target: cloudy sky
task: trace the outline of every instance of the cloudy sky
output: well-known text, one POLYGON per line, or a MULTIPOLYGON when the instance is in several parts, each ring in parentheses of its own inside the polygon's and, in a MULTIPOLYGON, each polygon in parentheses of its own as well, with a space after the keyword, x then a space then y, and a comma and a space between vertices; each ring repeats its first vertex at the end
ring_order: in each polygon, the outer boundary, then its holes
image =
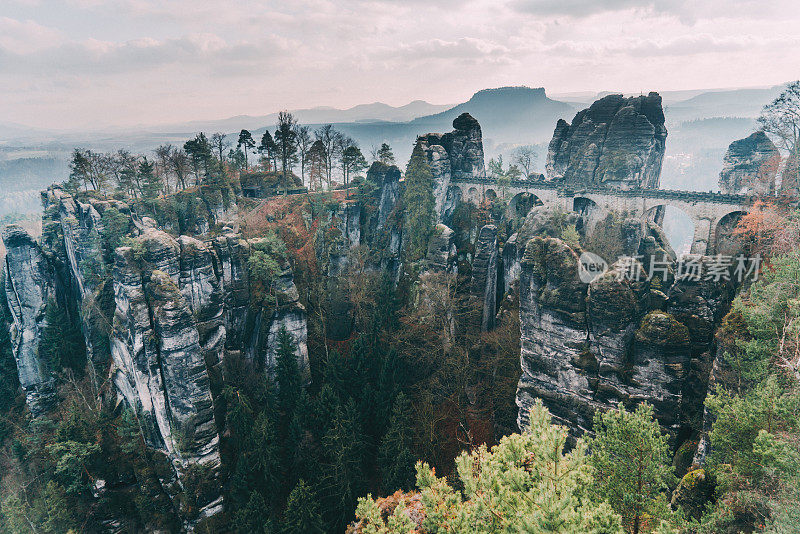
POLYGON ((397 106, 419 98, 435 104, 465 101, 477 89, 507 85, 544 86, 550 92, 617 90, 626 92, 772 85, 800 77, 800 8, 795 0, 311 0, 209 2, 202 0, 0 0, 0 121, 50 128, 77 128, 160 123, 220 118, 241 114, 260 115, 278 110, 325 105, 344 107, 378 100, 397 106))

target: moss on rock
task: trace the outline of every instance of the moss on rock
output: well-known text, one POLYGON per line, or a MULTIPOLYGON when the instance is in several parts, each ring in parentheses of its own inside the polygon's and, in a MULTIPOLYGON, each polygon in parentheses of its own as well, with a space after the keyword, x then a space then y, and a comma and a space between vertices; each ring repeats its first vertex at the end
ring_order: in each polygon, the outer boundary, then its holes
POLYGON ((643 318, 640 328, 636 331, 636 340, 637 342, 660 346, 664 348, 675 348, 683 346, 688 346, 690 342, 689 330, 686 326, 679 322, 671 315, 665 312, 659 311, 652 311, 643 318))

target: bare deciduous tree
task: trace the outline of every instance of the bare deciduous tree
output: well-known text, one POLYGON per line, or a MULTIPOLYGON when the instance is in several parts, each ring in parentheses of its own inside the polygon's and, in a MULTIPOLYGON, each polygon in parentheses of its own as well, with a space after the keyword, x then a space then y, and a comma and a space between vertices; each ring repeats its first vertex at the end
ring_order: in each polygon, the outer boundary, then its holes
POLYGON ((788 84, 786 89, 772 102, 764 107, 758 121, 764 131, 771 136, 781 150, 788 155, 784 171, 782 188, 786 190, 790 188, 796 189, 800 181, 800 81, 795 81, 788 84))
POLYGON ((530 145, 523 145, 515 148, 512 153, 512 160, 524 173, 525 178, 529 177, 533 169, 533 165, 536 160, 536 150, 534 146, 530 145))

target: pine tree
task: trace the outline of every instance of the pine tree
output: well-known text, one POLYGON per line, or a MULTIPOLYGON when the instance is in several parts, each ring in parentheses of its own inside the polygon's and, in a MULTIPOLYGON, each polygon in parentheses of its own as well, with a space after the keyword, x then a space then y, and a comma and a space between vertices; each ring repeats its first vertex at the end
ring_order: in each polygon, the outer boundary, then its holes
POLYGON ((412 486, 415 479, 414 467, 415 459, 411 451, 411 439, 412 431, 410 414, 411 410, 411 403, 404 394, 400 393, 396 399, 390 420, 389 428, 381 443, 379 450, 378 461, 384 493, 392 493, 398 489, 409 490, 412 486))
POLYGON ((421 258, 426 254, 429 240, 432 234, 435 223, 435 200, 433 194, 433 176, 421 144, 418 142, 413 151, 405 174, 404 207, 404 234, 408 236, 406 253, 411 261, 421 258))
POLYGON ((383 142, 377 152, 377 160, 386 165, 395 165, 395 158, 393 152, 391 148, 388 144, 383 142))
POLYGON ((56 372, 60 372, 64 369, 70 369, 80 376, 82 375, 87 361, 84 339, 78 328, 70 321, 65 312, 54 300, 49 300, 45 308, 45 323, 39 348, 39 354, 43 361, 47 362, 51 369, 56 372))
POLYGON ((349 184, 352 175, 360 172, 367 168, 367 162, 358 146, 354 144, 351 144, 342 151, 341 163, 344 181, 345 185, 349 184))
POLYGON ((254 141, 251 133, 247 129, 242 129, 239 135, 237 144, 237 148, 243 150, 245 157, 245 168, 249 168, 248 160, 247 156, 249 151, 255 147, 255 141, 254 141))
POLYGON ((325 532, 323 520, 319 512, 318 502, 316 496, 310 487, 301 478, 290 494, 287 501, 283 524, 283 534, 321 534, 325 532))
POLYGON ((350 520, 358 497, 364 494, 365 489, 364 456, 364 442, 363 433, 358 421, 358 415, 352 399, 345 407, 337 406, 331 427, 322 440, 327 459, 324 465, 321 483, 321 497, 324 504, 323 514, 332 530, 342 531, 350 520))
POLYGON ((640 533, 643 518, 647 516, 658 519, 666 519, 670 513, 664 495, 670 484, 674 481, 667 438, 661 431, 658 422, 654 419, 652 405, 641 403, 634 412, 628 412, 620 402, 618 409, 596 414, 594 423, 595 437, 589 442, 592 453, 590 461, 595 471, 592 492, 596 499, 608 501, 614 510, 622 516, 624 524, 635 534, 640 533))
MULTIPOLYGON (((5 414, 14 401, 19 387, 18 375, 15 360, 13 354, 9 333, 5 325, 9 324, 5 293, 1 291, 0 296, 0 411, 5 414)), ((0 287, 5 287, 4 280, 5 272, 0 275, 0 287)), ((0 441, 2 441, 4 432, 3 427, 3 423, 0 423, 0 441)))
POLYGON ((275 531, 270 520, 268 509, 262 496, 256 491, 252 491, 246 505, 235 512, 231 524, 232 530, 237 534, 271 534, 275 531))
POLYGON ((268 171, 273 171, 277 170, 277 166, 276 161, 279 150, 277 145, 269 131, 268 130, 263 133, 258 149, 258 150, 262 155, 263 160, 266 161, 268 171))
POLYGON ((418 531, 487 534, 505 532, 623 534, 620 518, 603 499, 591 499, 585 490, 592 480, 591 470, 587 464, 587 450, 585 442, 580 439, 570 453, 563 453, 568 433, 566 428, 552 425, 550 414, 538 400, 530 413, 530 428, 523 433, 506 436, 490 452, 484 445, 469 453, 464 452, 455 460, 461 489, 454 489, 445 478, 438 478, 427 464, 417 463, 417 483, 423 508, 421 524, 414 524, 404 506, 398 506, 388 518, 383 514, 371 497, 360 499, 356 512, 363 532, 386 534, 405 534, 418 531))
POLYGON ((326 177, 327 153, 325 145, 321 140, 317 139, 310 147, 307 155, 309 171, 309 189, 314 190, 321 190, 324 178, 326 177))
POLYGON ((298 400, 293 416, 289 425, 286 440, 286 460, 284 465, 289 474, 288 480, 290 487, 296 484, 301 478, 311 483, 315 483, 320 475, 318 467, 321 463, 319 444, 313 432, 315 417, 313 400, 306 391, 302 391, 298 400))
POLYGON ((89 177, 91 173, 89 160, 85 152, 76 148, 73 152, 72 158, 70 164, 70 175, 65 185, 68 191, 74 194, 80 190, 81 183, 86 188, 89 181, 89 177))
POLYGON ((145 198, 156 198, 161 192, 163 184, 155 172, 154 164, 145 157, 141 163, 140 163, 138 171, 139 176, 138 181, 141 185, 141 195, 145 198))
POLYGON ((184 145, 184 151, 189 157, 193 167, 196 182, 198 186, 201 180, 201 175, 206 176, 209 172, 209 164, 213 158, 212 147, 204 133, 200 132, 193 140, 189 140, 184 145))
POLYGON ((277 336, 278 347, 276 354, 276 377, 278 388, 278 403, 282 415, 283 427, 285 429, 292 417, 302 390, 302 377, 297 362, 296 345, 291 335, 282 327, 277 336))
MULTIPOLYGON (((333 387, 327 381, 326 380, 319 393, 314 400, 313 407, 313 419, 310 425, 311 429, 315 435, 321 437, 325 435, 331 427, 337 409, 342 402, 333 387)), ((331 354, 335 353, 332 350, 331 354)))
POLYGON ((278 122, 278 126, 275 132, 274 141, 277 146, 278 152, 281 162, 284 181, 284 185, 288 187, 286 180, 291 172, 291 168, 296 164, 298 159, 297 154, 298 150, 297 141, 297 135, 295 130, 296 122, 292 114, 285 111, 279 112, 278 122))

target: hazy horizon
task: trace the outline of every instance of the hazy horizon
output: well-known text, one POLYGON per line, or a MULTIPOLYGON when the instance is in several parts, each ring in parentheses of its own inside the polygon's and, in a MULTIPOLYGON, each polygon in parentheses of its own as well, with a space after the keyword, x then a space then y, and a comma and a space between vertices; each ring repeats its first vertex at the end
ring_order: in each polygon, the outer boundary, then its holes
POLYGON ((375 0, 302 0, 289 4, 244 1, 221 6, 216 3, 140 0, 46 2, 42 0, 6 0, 0 8, 0 122, 50 129, 129 127, 269 114, 278 110, 328 106, 341 109, 376 101, 399 107, 417 99, 438 105, 463 102, 480 89, 512 85, 545 87, 549 95, 582 92, 621 91, 626 93, 772 86, 797 78, 800 71, 800 10, 789 0, 768 3, 713 0, 668 2, 631 0, 529 0, 442 2, 375 0))

